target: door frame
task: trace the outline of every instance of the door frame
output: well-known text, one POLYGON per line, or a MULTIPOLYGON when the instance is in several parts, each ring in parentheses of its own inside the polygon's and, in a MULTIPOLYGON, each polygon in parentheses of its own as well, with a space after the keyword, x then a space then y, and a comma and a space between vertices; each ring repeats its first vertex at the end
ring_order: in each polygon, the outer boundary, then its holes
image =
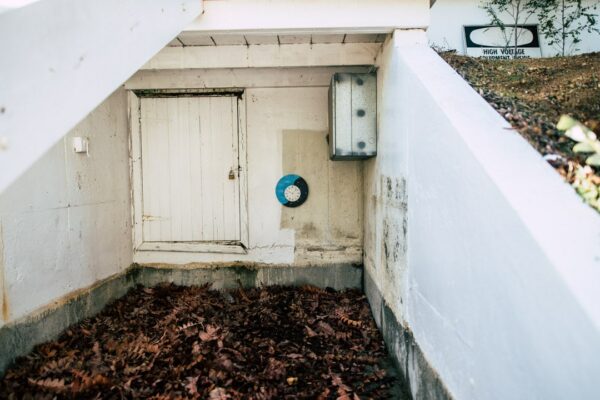
POLYGON ((159 252, 214 253, 247 254, 249 238, 248 217, 246 129, 246 106, 244 89, 158 89, 128 90, 128 98, 129 144, 131 193, 132 229, 133 248, 134 252, 146 251, 159 252), (237 96, 238 128, 238 154, 239 166, 238 170, 239 190, 240 241, 198 242, 143 242, 143 205, 141 149, 141 97, 193 97, 195 96, 203 97, 210 96, 237 96))

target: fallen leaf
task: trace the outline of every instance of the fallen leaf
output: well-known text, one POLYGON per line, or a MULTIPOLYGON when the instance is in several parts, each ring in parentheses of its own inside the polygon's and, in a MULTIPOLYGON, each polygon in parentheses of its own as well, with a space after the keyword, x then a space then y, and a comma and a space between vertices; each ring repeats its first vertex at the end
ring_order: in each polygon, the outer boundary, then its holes
POLYGON ((210 391, 209 395, 209 399, 212 400, 225 400, 230 399, 230 397, 223 388, 218 387, 210 391))
POLYGON ((207 325, 206 330, 207 331, 201 331, 199 334, 200 339, 203 341, 212 341, 218 339, 218 328, 216 328, 211 325, 207 325))
POLYGON ((198 382, 199 377, 188 377, 187 379, 188 383, 184 386, 190 395, 198 395, 197 380, 198 382))
POLYGON ((298 378, 296 377, 288 377, 286 380, 288 384, 289 385, 293 385, 297 383, 298 382, 298 378))
POLYGON ((309 326, 305 325, 306 332, 309 337, 314 337, 318 335, 315 331, 310 328, 309 326))

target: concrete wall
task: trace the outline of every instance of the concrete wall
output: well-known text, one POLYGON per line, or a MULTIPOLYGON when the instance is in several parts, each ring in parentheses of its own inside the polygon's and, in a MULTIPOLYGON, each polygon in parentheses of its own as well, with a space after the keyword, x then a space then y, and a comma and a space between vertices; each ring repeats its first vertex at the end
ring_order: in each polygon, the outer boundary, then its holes
POLYGON ((2 312, 0 325, 19 318, 63 296, 123 270, 132 263, 128 145, 127 108, 125 90, 119 89, 108 98, 0 195, 0 297, 2 301, 2 312), (89 156, 72 152, 72 137, 89 137, 89 156))
MULTIPOLYGON (((437 0, 431 10, 431 22, 427 33, 430 43, 445 49, 455 49, 460 53, 464 53, 464 38, 462 26, 466 25, 484 25, 489 23, 489 18, 484 11, 479 7, 483 2, 479 0, 437 0)), ((576 53, 583 53, 600 51, 600 35, 583 32, 581 36, 582 42, 578 44, 579 51, 576 53)), ((547 40, 541 36, 542 56, 553 56, 557 54, 557 49, 553 48, 547 44, 547 40)), ((533 18, 527 23, 536 23, 537 19, 533 18)), ((590 4, 592 0, 584 0, 583 4, 590 4)), ((600 19, 600 8, 597 12, 600 19)), ((509 22, 510 18, 505 20, 509 22)))
POLYGON ((385 296, 386 301, 400 319, 404 321, 404 313, 407 288, 407 210, 408 150, 407 135, 402 130, 406 120, 412 118, 405 108, 398 106, 406 101, 405 72, 399 62, 399 57, 393 46, 393 41, 387 40, 376 61, 378 68, 377 84, 378 126, 378 156, 365 162, 364 173, 365 196, 364 201, 365 208, 364 237, 364 266, 385 296))
POLYGON ((136 262, 145 263, 242 262, 293 265, 361 264, 362 260, 362 165, 361 161, 331 162, 328 157, 327 131, 328 127, 327 102, 328 85, 332 74, 338 70, 364 70, 364 68, 345 67, 341 68, 282 68, 140 71, 125 85, 129 88, 153 88, 230 87, 245 88, 247 137, 248 209, 249 243, 248 254, 199 253, 174 253, 138 251, 134 257, 136 262), (310 193, 307 201, 299 208, 285 208, 275 198, 275 186, 282 175, 295 172, 307 181, 310 193))
MULTIPOLYGON (((428 47, 425 37, 413 32, 397 32, 378 58, 380 85, 379 156, 365 165, 365 274, 372 287, 374 309, 383 309, 376 299, 380 295, 405 331, 410 332, 428 364, 454 397, 462 399, 593 399, 599 394, 600 355, 600 295, 595 286, 600 279, 600 219, 518 134, 509 132, 507 123, 428 47)), ((407 366, 409 377, 419 381, 423 365, 399 354, 401 364, 407 366)), ((388 343, 392 349, 400 349, 401 338, 390 333, 388 343)), ((410 386, 416 398, 426 398, 418 385, 410 386)))

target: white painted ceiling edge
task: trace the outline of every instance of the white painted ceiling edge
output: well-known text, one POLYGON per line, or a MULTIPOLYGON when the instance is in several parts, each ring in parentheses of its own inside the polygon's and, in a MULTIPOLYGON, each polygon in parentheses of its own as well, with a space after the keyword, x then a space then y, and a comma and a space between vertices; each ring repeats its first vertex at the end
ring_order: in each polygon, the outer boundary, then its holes
POLYGON ((55 143, 178 34, 203 11, 202 0, 182 0, 175 2, 171 0, 77 0, 44 0, 19 8, 0 13, 0 124, 0 193, 7 187, 55 143))
POLYGON ((211 33, 259 32, 265 34, 314 32, 325 33, 369 33, 390 32, 395 29, 426 29, 429 24, 430 0, 268 0, 226 0, 206 0, 204 4, 204 13, 184 30, 211 33))

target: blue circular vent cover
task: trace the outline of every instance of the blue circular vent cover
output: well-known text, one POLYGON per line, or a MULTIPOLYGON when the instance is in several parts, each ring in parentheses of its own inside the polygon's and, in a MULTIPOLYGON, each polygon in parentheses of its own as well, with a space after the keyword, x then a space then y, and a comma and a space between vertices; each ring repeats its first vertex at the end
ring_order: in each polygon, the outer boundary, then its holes
POLYGON ((283 205, 287 207, 298 207, 306 201, 309 192, 307 182, 301 177, 294 174, 290 174, 282 177, 278 182, 275 190, 278 201, 283 205))

